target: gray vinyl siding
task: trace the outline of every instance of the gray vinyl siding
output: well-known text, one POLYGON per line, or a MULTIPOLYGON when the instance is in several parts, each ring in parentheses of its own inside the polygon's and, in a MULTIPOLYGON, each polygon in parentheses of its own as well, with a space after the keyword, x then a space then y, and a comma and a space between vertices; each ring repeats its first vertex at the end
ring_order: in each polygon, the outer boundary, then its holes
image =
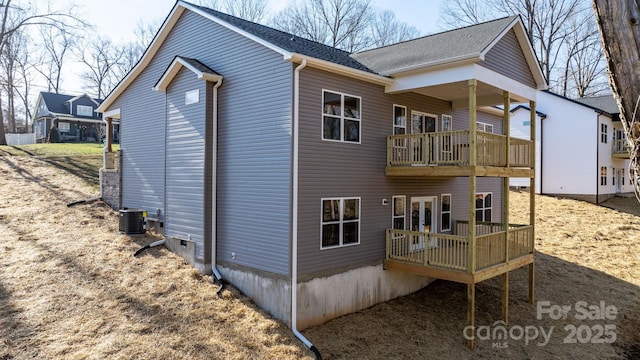
MULTIPOLYGON (((382 206, 382 200, 387 199, 391 205, 393 195, 405 195, 407 199, 406 227, 411 222, 408 210, 412 196, 437 196, 437 218, 440 223, 440 194, 452 194, 452 220, 468 220, 469 178, 414 178, 386 177, 384 171, 386 160, 386 139, 393 131, 393 104, 407 106, 408 115, 414 110, 438 115, 439 122, 442 114, 453 115, 454 128, 468 129, 468 112, 459 110, 453 112, 449 102, 412 93, 387 95, 382 87, 342 77, 307 67, 301 73, 300 117, 299 218, 299 260, 298 265, 301 276, 309 276, 336 269, 383 261, 385 251, 385 230, 391 226, 391 206, 382 206), (361 144, 329 142, 321 139, 322 89, 362 96, 361 144), (321 199, 330 197, 361 197, 360 245, 321 250, 320 238, 321 224, 321 199)), ((477 192, 494 192, 493 221, 501 220, 502 180, 495 178, 477 178, 477 192)), ((478 120, 485 118, 479 111, 478 120)), ((496 116, 486 121, 496 121, 496 116)))
POLYGON ((504 75, 510 78, 518 81, 532 88, 537 88, 537 86, 522 50, 518 42, 517 38, 512 28, 486 55, 484 61, 479 63, 481 65, 500 74, 504 75))
POLYGON ((205 189, 205 144, 206 138, 205 114, 206 82, 198 79, 192 72, 182 68, 167 89, 166 165, 166 204, 165 235, 195 242, 196 258, 204 259, 205 189), (185 91, 199 90, 199 101, 194 104, 185 105, 185 91))
POLYGON ((164 209, 164 95, 150 90, 176 55, 197 59, 224 77, 223 84, 218 90, 219 99, 217 190, 217 230, 218 260, 284 275, 289 273, 290 240, 291 164, 292 63, 283 60, 282 55, 194 13, 186 10, 148 66, 110 108, 121 108, 123 163, 123 206, 145 208, 153 214, 156 208, 164 209))

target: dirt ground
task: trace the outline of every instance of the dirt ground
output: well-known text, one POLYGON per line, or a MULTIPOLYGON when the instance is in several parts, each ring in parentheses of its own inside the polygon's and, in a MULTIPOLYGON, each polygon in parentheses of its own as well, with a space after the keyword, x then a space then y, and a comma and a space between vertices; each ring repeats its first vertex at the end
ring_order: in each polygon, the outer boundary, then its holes
MULTIPOLYGON (((286 359, 313 358, 311 354, 291 333, 286 326, 270 317, 230 285, 217 297, 215 285, 165 248, 153 248, 136 259, 132 255, 138 248, 155 240, 152 236, 131 237, 117 234, 117 213, 98 202, 67 208, 66 203, 96 196, 96 190, 68 169, 56 167, 35 157, 0 156, 0 359, 286 359)), ((536 211, 536 305, 528 304, 526 268, 511 272, 509 333, 501 339, 478 333, 476 350, 467 350, 463 330, 466 325, 466 286, 438 280, 419 292, 302 331, 327 359, 526 359, 629 359, 640 358, 640 221, 636 199, 617 199, 604 205, 624 210, 618 211, 577 201, 538 196, 536 211), (537 308, 556 309, 555 304, 568 307, 566 319, 553 320, 548 312, 537 318, 537 308), (608 308, 608 314, 588 313, 598 319, 582 320, 579 309, 590 306, 608 308), (529 331, 530 339, 524 337, 518 330, 529 331), (546 341, 540 332, 551 333, 546 341), (539 335, 533 338, 534 327, 539 335)), ((492 332, 498 327, 501 313, 501 279, 494 278, 477 285, 476 322, 492 332)), ((528 194, 512 192, 512 222, 522 222, 527 218, 528 194)))

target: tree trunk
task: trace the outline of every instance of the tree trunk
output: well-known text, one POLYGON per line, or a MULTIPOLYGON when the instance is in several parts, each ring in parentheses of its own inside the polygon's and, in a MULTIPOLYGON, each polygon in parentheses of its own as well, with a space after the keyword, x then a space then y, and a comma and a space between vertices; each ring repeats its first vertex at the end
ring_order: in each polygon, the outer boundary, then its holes
POLYGON ((5 134, 4 123, 3 108, 2 110, 1 90, 0 92, 0 145, 7 145, 5 134))
POLYGON ((637 197, 640 201, 640 190, 639 186, 640 172, 640 111, 636 111, 640 98, 640 0, 593 0, 597 23, 600 31, 609 72, 609 81, 620 110, 622 123, 631 149, 631 169, 636 170, 632 174, 637 197))

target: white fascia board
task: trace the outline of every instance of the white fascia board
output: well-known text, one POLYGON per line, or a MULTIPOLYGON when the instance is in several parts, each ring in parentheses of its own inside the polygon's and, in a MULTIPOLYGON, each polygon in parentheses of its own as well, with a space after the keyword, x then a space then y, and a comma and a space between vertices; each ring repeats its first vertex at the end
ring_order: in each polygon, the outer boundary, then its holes
POLYGON ((484 59, 480 53, 472 53, 455 57, 414 65, 383 73, 383 75, 392 76, 394 77, 414 74, 426 71, 431 71, 443 68, 451 68, 467 64, 471 64, 484 59))
POLYGON ((302 60, 306 60, 308 66, 334 73, 380 85, 388 85, 393 83, 394 79, 380 75, 356 69, 342 65, 337 64, 324 60, 297 53, 292 53, 291 56, 290 61, 301 62, 302 60))
POLYGON ((141 73, 151 61, 168 35, 171 30, 175 25, 185 9, 181 2, 178 2, 173 8, 149 46, 137 64, 133 68, 99 106, 96 110, 98 112, 105 112, 109 107, 141 73))
POLYGON ((97 101, 86 94, 82 94, 74 97, 66 101, 69 102, 71 102, 70 103, 83 97, 87 97, 90 100, 97 106, 101 105, 97 102, 97 101))
POLYGON ((531 100, 535 101, 537 97, 537 90, 501 74, 495 72, 489 69, 479 65, 474 65, 474 78, 482 82, 487 84, 509 92, 516 97, 515 99, 519 101, 524 100, 517 98, 520 97, 530 101, 531 100))
POLYGON ((410 91, 421 88, 457 82, 462 81, 466 81, 470 79, 474 79, 474 64, 470 64, 452 68, 443 68, 427 72, 420 73, 395 77, 393 83, 386 86, 385 93, 395 93, 399 92, 410 91))
POLYGON ((179 0, 177 4, 198 14, 224 27, 237 33, 262 45, 274 51, 283 55, 284 59, 288 59, 291 58, 291 52, 281 48, 261 38, 247 32, 214 16, 213 15, 198 8, 189 3, 179 0))
POLYGON ((109 110, 104 112, 103 115, 103 119, 105 118, 120 119, 121 108, 117 108, 115 109, 109 110))

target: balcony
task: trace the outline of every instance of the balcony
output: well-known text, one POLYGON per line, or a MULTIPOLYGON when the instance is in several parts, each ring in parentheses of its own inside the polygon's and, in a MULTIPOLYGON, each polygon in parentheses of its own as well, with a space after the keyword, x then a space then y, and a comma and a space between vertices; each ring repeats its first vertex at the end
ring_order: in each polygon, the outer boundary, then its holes
POLYGON ((532 263, 534 259, 534 250, 533 227, 529 225, 518 225, 510 224, 508 232, 504 230, 504 225, 497 223, 476 223, 476 236, 471 242, 468 233, 468 221, 457 221, 455 227, 455 235, 428 233, 391 229, 387 229, 385 267, 430 277, 469 284, 474 284, 532 263))
POLYGON ((630 158, 630 149, 628 143, 626 139, 614 139, 612 145, 612 157, 615 158, 630 158))
POLYGON ((459 131, 435 132, 414 134, 394 135, 389 136, 387 142, 387 158, 386 175, 391 176, 470 176, 533 177, 534 173, 532 169, 534 161, 532 157, 534 146, 532 141, 515 138, 509 138, 509 151, 507 156, 507 137, 503 135, 476 131, 476 165, 472 165, 470 159, 470 141, 471 133, 468 129, 459 131))

